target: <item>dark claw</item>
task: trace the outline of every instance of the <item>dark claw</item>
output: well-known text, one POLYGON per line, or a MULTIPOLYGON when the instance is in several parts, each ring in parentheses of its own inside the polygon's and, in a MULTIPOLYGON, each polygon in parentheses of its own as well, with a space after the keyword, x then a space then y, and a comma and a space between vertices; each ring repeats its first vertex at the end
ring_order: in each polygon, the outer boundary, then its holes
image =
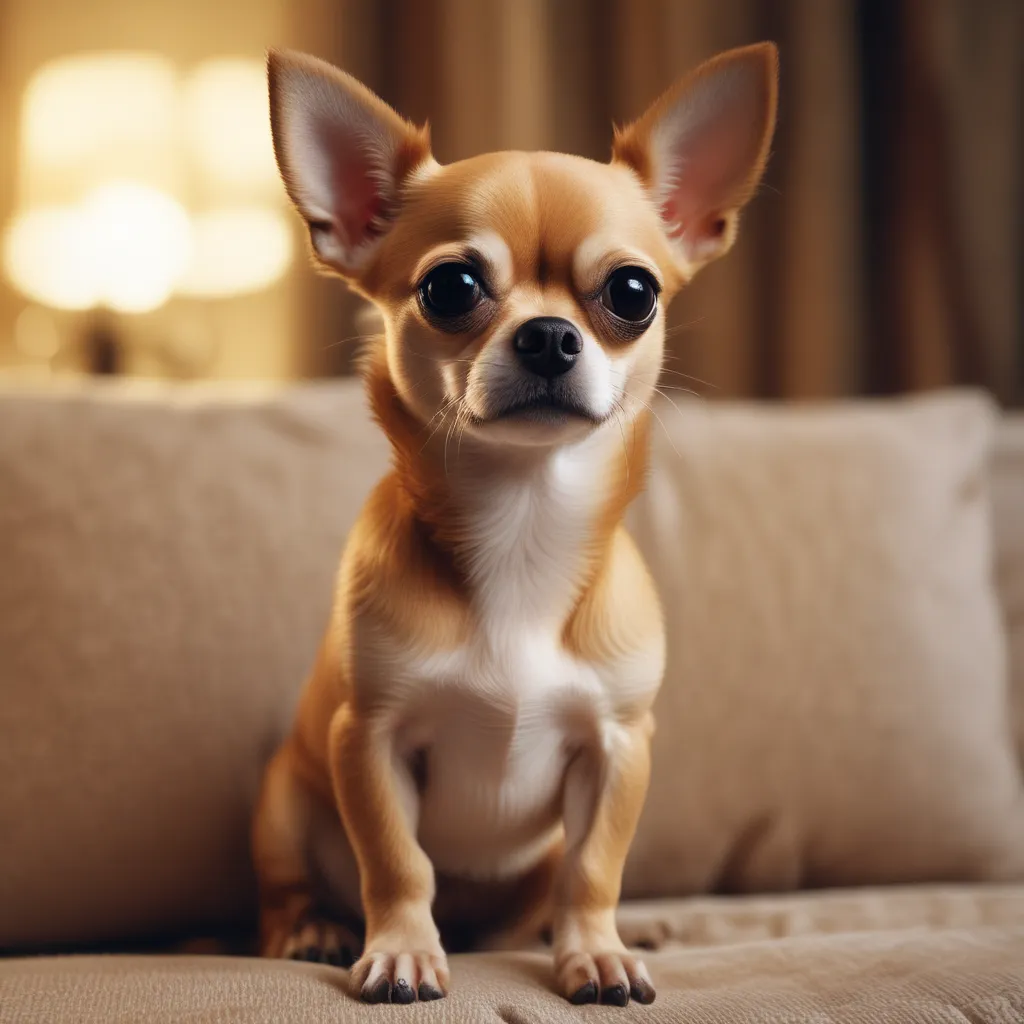
POLYGON ((637 979, 632 982, 630 993, 633 999, 642 1004, 649 1005, 655 1001, 656 993, 654 988, 647 982, 641 979, 637 979))
POLYGON ((383 977, 370 989, 364 987, 361 993, 361 997, 364 1002, 373 1004, 389 1002, 391 992, 391 987, 387 978, 383 977))
POLYGON ((573 1005, 578 1005, 597 1002, 598 996, 598 986, 593 980, 589 980, 572 995, 569 1000, 573 1005))
POLYGON ((392 1002, 398 1004, 408 1004, 413 1002, 416 998, 416 994, 408 982, 404 979, 398 979, 395 984, 392 991, 392 1002))
POLYGON ((424 982, 419 985, 418 992, 418 997, 420 1001, 433 1001, 443 998, 443 993, 437 987, 424 982))
POLYGON ((305 962, 320 962, 321 958, 321 952, 316 946, 307 946, 292 953, 289 959, 305 962))
POLYGON ((601 993, 601 1002, 605 1004, 620 1006, 627 1006, 629 999, 629 994, 625 985, 620 983, 603 989, 601 993))

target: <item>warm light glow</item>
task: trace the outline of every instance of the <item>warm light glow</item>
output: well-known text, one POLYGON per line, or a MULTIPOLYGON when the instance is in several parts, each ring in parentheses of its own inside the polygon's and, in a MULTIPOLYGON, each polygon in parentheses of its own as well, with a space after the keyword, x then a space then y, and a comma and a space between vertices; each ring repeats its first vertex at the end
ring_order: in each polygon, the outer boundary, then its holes
POLYGON ((45 65, 32 78, 23 97, 16 213, 3 235, 3 264, 10 281, 31 300, 60 309, 78 310, 100 306, 131 313, 154 310, 177 292, 202 297, 238 295, 265 287, 282 277, 292 257, 292 233, 278 206, 282 193, 273 157, 263 62, 229 57, 205 62, 184 80, 166 57, 145 53, 98 53, 65 57, 45 65), (189 216, 180 199, 205 212, 189 216))
POLYGON ((190 259, 190 227, 187 213, 175 200, 155 190, 130 183, 114 183, 95 191, 83 206, 90 228, 90 247, 96 270, 95 280, 100 301, 114 309, 125 312, 146 312, 166 302, 190 259))
POLYGON ((181 292, 197 296, 229 296, 257 290, 270 285, 284 274, 292 257, 292 236, 288 222, 281 212, 256 206, 217 209, 195 217, 193 221, 192 261, 180 285, 181 292))
POLYGON ((27 297, 58 309, 87 309, 96 302, 96 290, 91 274, 87 272, 88 252, 87 230, 81 211, 73 207, 41 207, 20 213, 6 230, 4 241, 4 266, 9 279, 27 297))
POLYGON ((262 193, 277 197, 281 192, 273 153, 267 96, 265 67, 262 61, 240 58, 223 58, 204 62, 188 79, 184 89, 185 124, 195 161, 212 182, 235 190, 243 189, 251 195, 262 193))
POLYGON ((57 356, 61 347, 60 333, 51 314, 42 307, 35 305, 25 306, 14 322, 13 335, 15 347, 25 356, 36 361, 48 362, 57 356))
POLYGON ((21 205, 74 201, 85 191, 117 176, 172 190, 177 186, 179 95, 174 65, 159 55, 140 53, 99 53, 65 57, 43 66, 30 80, 22 100, 21 205))
POLYGON ((51 306, 64 309, 82 309, 100 305, 124 312, 146 312, 166 302, 189 260, 189 217, 177 202, 156 190, 136 184, 115 182, 95 190, 78 206, 41 208, 23 213, 13 223, 5 236, 4 261, 8 276, 25 295, 51 306))

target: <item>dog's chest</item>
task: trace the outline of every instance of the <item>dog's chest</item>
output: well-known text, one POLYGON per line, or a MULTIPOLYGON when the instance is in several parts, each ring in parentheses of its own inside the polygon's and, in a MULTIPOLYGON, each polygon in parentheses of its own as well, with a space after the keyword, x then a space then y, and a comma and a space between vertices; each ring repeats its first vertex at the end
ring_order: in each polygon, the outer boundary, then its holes
POLYGON ((423 846, 439 869, 462 874, 490 874, 514 869, 558 822, 564 772, 573 754, 599 733, 603 695, 595 670, 564 653, 554 636, 523 630, 501 638, 483 638, 434 668, 439 671, 426 699, 411 708, 402 732, 402 746, 409 756, 420 787, 418 834, 423 846))
POLYGON ((407 718, 403 746, 420 758, 420 841, 439 868, 468 873, 511 870, 559 820, 562 782, 568 761, 578 748, 598 736, 606 700, 596 668, 568 653, 562 642, 562 630, 576 596, 590 524, 586 490, 594 486, 570 463, 536 482, 494 488, 482 497, 472 524, 472 586, 476 626, 464 647, 408 666, 421 680, 416 689, 426 697, 407 718))

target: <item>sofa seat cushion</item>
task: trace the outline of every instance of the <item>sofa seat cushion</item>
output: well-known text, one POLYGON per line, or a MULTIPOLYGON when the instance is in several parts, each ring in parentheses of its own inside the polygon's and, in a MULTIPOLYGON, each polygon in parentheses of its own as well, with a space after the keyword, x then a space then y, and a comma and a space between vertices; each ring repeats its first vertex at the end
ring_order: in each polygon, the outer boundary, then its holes
POLYGON ((798 938, 857 932, 880 932, 922 929, 941 931, 1024 926, 1024 885, 916 885, 899 887, 839 889, 794 894, 631 901, 621 904, 618 915, 620 932, 628 945, 661 948, 669 946, 723 946, 771 939, 798 938))
MULTIPOLYGON (((875 932, 762 941, 725 947, 676 948, 651 954, 647 960, 660 992, 651 1007, 582 1009, 570 1006, 551 990, 549 959, 537 953, 477 954, 453 958, 453 990, 446 1001, 401 1007, 402 1021, 579 1023, 581 1017, 642 1020, 650 1024, 685 1021, 731 1024, 901 1024, 905 1022, 999 1024, 1024 1020, 1024 926, 964 930, 875 932)), ((0 1019, 6 1024, 118 1024, 125 1021, 260 1024, 312 1024, 393 1019, 395 1008, 362 1006, 345 994, 345 972, 324 966, 240 958, 184 956, 82 956, 13 960, 0 964, 0 1019)))
POLYGON ((317 1024, 321 1022, 389 1020, 399 1011, 403 1021, 577 1023, 582 1019, 641 1020, 649 1024, 683 1021, 731 1024, 901 1024, 905 1022, 1003 1024, 1024 1020, 1024 887, 965 886, 859 890, 790 896, 651 902, 621 908, 624 931, 662 944, 646 958, 660 993, 654 1006, 622 1010, 571 1007, 552 992, 549 956, 532 952, 453 957, 453 992, 444 1002, 395 1008, 360 1006, 345 993, 346 973, 333 968, 292 962, 196 955, 41 957, 0 961, 0 1023, 7 1024, 118 1024, 125 1021, 255 1024, 317 1024))

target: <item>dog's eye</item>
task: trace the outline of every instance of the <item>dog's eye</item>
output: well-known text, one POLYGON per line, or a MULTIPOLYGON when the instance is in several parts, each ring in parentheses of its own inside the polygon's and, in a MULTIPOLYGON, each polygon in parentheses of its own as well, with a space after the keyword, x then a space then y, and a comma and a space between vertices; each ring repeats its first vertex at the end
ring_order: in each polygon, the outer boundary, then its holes
POLYGON ((646 271, 637 267, 623 267, 616 270, 609 276, 601 296, 602 303, 614 316, 631 323, 642 323, 652 318, 657 302, 658 288, 651 275, 646 271))
POLYGON ((421 283, 419 289, 421 300, 426 309, 438 317, 453 318, 469 313, 480 301, 482 290, 479 282, 470 267, 459 263, 446 263, 436 267, 428 273, 421 283))

